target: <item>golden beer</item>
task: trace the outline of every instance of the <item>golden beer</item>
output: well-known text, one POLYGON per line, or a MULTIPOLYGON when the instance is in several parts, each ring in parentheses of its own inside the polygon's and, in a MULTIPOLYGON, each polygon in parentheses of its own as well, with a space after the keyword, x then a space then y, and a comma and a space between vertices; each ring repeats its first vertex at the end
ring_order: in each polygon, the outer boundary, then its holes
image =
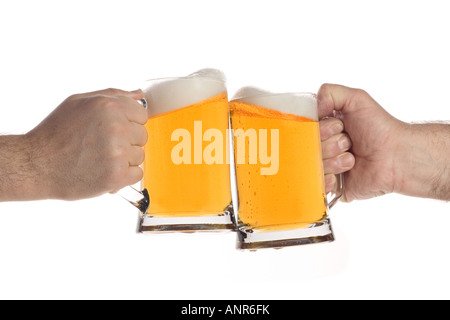
MULTIPOLYGON (((190 105, 182 106, 183 100, 177 107, 170 103, 160 110, 152 110, 153 114, 147 122, 148 141, 145 147, 144 176, 143 187, 148 190, 150 197, 150 205, 141 227, 141 231, 184 231, 232 229, 233 225, 231 220, 232 208, 230 177, 230 168, 227 158, 228 150, 226 142, 215 141, 219 135, 226 138, 229 125, 229 113, 227 91, 224 91, 190 105), (207 137, 207 133, 212 131, 216 135, 207 137), (213 157, 213 161, 209 161, 208 156, 213 157), (185 135, 177 135, 180 131, 185 135)), ((168 94, 175 95, 176 100, 187 94, 187 101, 194 101, 208 95, 208 90, 201 95, 197 95, 195 90, 203 90, 202 83, 218 81, 213 79, 193 79, 197 82, 192 89, 190 79, 183 78, 177 81, 168 94)), ((149 100, 149 109, 159 104, 159 100, 150 96, 155 93, 146 91, 146 96, 149 100)), ((166 90, 154 86, 153 90, 166 90)), ((212 92, 218 92, 216 87, 212 92)))
MULTIPOLYGON (((319 128, 318 120, 303 116, 302 101, 307 104, 308 116, 313 111, 315 99, 312 95, 298 95, 299 110, 289 109, 297 114, 283 112, 283 106, 272 109, 255 104, 259 102, 263 103, 270 95, 262 95, 251 104, 244 99, 238 99, 230 102, 231 120, 232 128, 235 134, 234 142, 234 151, 236 166, 236 178, 239 206, 238 212, 240 231, 240 248, 276 247, 334 240, 328 218, 319 128), (250 160, 252 142, 247 134, 245 148, 236 140, 244 138, 235 133, 240 129, 241 131, 254 130, 260 134, 264 130, 278 132, 278 141, 267 139, 268 149, 278 153, 278 170, 270 174, 262 174, 263 163, 250 160), (276 142, 279 150, 270 147, 276 142)), ((271 94, 268 106, 276 105, 278 97, 271 94)), ((285 100, 280 96, 281 102, 291 101, 292 96, 285 100)), ((258 144, 259 152, 264 145, 258 144)))

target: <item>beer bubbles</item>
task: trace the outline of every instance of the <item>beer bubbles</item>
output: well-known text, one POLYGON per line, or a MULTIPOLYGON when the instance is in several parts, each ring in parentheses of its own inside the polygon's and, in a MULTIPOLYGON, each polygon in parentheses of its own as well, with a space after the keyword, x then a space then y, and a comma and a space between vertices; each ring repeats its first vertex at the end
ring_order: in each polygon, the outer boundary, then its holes
POLYGON ((313 120, 318 121, 318 116, 317 101, 315 95, 310 93, 275 93, 255 87, 250 86, 244 87, 237 91, 232 100, 236 100, 254 105, 284 113, 308 118, 313 120))

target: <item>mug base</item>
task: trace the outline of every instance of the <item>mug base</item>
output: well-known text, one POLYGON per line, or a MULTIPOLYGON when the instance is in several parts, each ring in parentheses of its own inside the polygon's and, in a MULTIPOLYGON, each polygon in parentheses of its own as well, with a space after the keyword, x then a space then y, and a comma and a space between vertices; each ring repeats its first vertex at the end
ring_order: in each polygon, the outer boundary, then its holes
POLYGON ((199 217, 185 216, 159 217, 148 215, 144 215, 140 218, 138 228, 138 233, 156 233, 179 232, 184 232, 188 233, 206 231, 231 231, 235 230, 233 205, 229 205, 223 212, 219 212, 215 215, 211 215, 199 217))
POLYGON ((286 247, 295 246, 325 242, 330 242, 334 241, 334 237, 330 221, 328 218, 320 222, 312 224, 305 228, 288 230, 270 231, 263 231, 256 229, 249 229, 245 227, 240 227, 238 230, 238 239, 237 248, 245 250, 255 250, 269 248, 280 249, 286 247))

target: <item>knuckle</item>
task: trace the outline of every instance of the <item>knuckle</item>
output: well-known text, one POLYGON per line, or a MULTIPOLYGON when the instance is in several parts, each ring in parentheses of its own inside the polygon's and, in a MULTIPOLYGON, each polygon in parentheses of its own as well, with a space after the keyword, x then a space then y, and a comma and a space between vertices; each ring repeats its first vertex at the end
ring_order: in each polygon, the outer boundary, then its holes
POLYGON ((98 106, 103 108, 106 110, 110 109, 114 109, 120 106, 120 104, 118 100, 114 97, 108 95, 102 94, 98 94, 94 96, 93 95, 92 99, 98 106))
POLYGON ((120 146, 124 138, 128 133, 128 127, 122 123, 124 122, 114 117, 108 117, 107 115, 103 115, 104 122, 102 120, 102 125, 99 129, 99 134, 103 135, 104 139, 108 145, 108 149, 113 149, 120 146))
POLYGON ((115 112, 121 107, 121 103, 116 98, 107 96, 103 96, 103 103, 104 107, 110 110, 111 112, 115 112))
POLYGON ((98 95, 94 95, 87 98, 86 97, 86 102, 89 104, 90 108, 94 109, 97 111, 102 113, 105 117, 107 116, 109 112, 113 111, 116 106, 116 102, 111 97, 99 94, 98 95))
POLYGON ((68 101, 74 101, 79 99, 82 95, 80 94, 74 94, 70 96, 65 100, 68 101))
POLYGON ((354 93, 355 98, 360 99, 366 99, 370 96, 369 95, 365 90, 361 89, 353 89, 355 90, 354 93))
POLYGON ((122 92, 123 91, 116 88, 109 88, 105 90, 105 93, 112 95, 120 95, 122 92))
POLYGON ((127 174, 128 164, 123 162, 112 162, 105 172, 105 176, 104 180, 109 189, 114 189, 119 187, 122 186, 127 174))
POLYGON ((146 124, 146 123, 148 120, 148 111, 146 109, 142 108, 139 109, 139 114, 140 120, 142 124, 146 124))
POLYGON ((142 168, 138 167, 136 169, 137 174, 136 172, 136 182, 137 182, 143 179, 144 177, 144 172, 142 168))
POLYGON ((142 168, 138 167, 134 167, 133 170, 130 170, 129 177, 129 182, 132 184, 136 183, 140 181, 144 178, 144 173, 142 168))
POLYGON ((143 146, 147 143, 148 139, 148 133, 145 127, 142 126, 141 129, 141 133, 140 133, 142 141, 143 142, 139 145, 143 146))
POLYGON ((323 83, 320 87, 318 93, 318 95, 322 97, 327 95, 334 91, 339 85, 338 85, 331 83, 323 83))
POLYGON ((130 157, 130 166, 137 166, 143 163, 145 159, 145 153, 143 149, 138 147, 133 147, 135 148, 130 151, 131 156, 130 157))
POLYGON ((111 120, 107 122, 105 133, 110 139, 115 139, 111 142, 113 142, 118 145, 118 141, 116 141, 117 137, 122 137, 127 134, 127 126, 123 125, 121 121, 117 120, 111 120))
POLYGON ((111 161, 116 163, 120 163, 124 161, 125 158, 126 160, 127 153, 124 147, 119 145, 118 143, 114 143, 113 145, 112 143, 108 151, 108 155, 111 161))
POLYGON ((128 102, 130 107, 129 106, 130 117, 135 120, 134 121, 138 123, 138 124, 145 125, 148 119, 148 114, 146 109, 145 109, 138 103, 134 100, 130 100, 130 102, 128 102))
POLYGON ((330 88, 331 84, 329 83, 323 83, 320 88, 319 91, 326 91, 330 88))
POLYGON ((114 170, 121 167, 123 163, 127 163, 127 152, 126 147, 122 145, 120 140, 115 137, 106 137, 103 147, 100 152, 102 156, 102 161, 106 170, 114 170))
POLYGON ((141 181, 144 177, 144 172, 140 167, 139 169, 139 173, 138 178, 136 182, 137 182, 141 181))
POLYGON ((145 151, 142 149, 140 149, 140 163, 143 163, 145 160, 145 151))
POLYGON ((148 134, 146 129, 143 125, 133 124, 130 131, 130 138, 133 142, 133 146, 134 145, 141 147, 145 146, 148 140, 148 134))
POLYGON ((87 98, 87 99, 95 102, 99 104, 103 104, 108 100, 108 96, 101 94, 96 94, 87 98))

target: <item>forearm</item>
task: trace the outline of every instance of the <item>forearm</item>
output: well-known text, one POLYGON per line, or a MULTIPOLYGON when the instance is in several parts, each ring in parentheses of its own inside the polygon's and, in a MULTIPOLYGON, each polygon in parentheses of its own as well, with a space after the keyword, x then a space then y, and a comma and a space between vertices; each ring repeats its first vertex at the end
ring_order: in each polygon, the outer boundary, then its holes
POLYGON ((396 178, 394 191, 405 195, 430 198, 450 201, 450 124, 446 123, 431 123, 427 124, 413 124, 405 125, 404 134, 400 137, 396 152, 395 174, 396 178))
POLYGON ((33 160, 30 152, 31 148, 26 135, 12 135, 10 136, 0 136, 0 201, 12 201, 35 200, 45 198, 45 191, 44 184, 39 185, 40 174, 33 167, 33 160))

